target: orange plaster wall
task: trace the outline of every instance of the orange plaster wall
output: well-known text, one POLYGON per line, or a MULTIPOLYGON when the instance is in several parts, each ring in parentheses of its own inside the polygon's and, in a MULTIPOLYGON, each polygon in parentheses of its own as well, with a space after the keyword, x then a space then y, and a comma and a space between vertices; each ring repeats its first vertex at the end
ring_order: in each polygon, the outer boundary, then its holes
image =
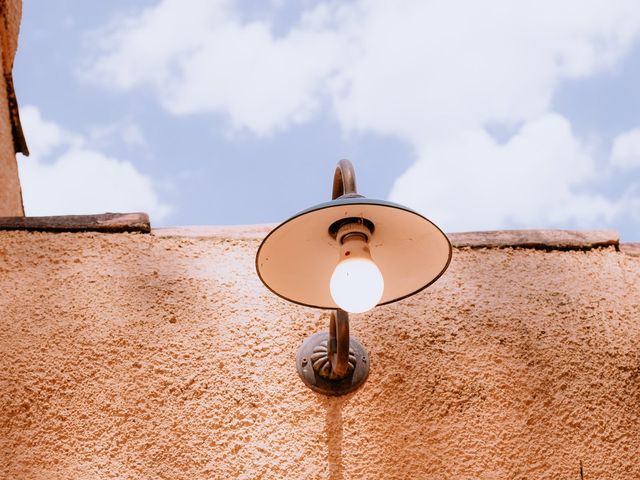
POLYGON ((21 0, 0 0, 0 57, 2 61, 2 68, 3 74, 0 78, 0 216, 24 216, 22 197, 12 133, 12 129, 7 97, 7 90, 5 75, 10 74, 13 66, 13 60, 16 52, 22 5, 21 0))
POLYGON ((260 240, 238 236, 202 239, 132 234, 61 234, 0 231, 0 478, 15 479, 445 479, 579 479, 581 463, 584 479, 640 479, 640 258, 608 248, 586 251, 546 251, 515 249, 455 249, 450 269, 435 285, 413 297, 352 318, 352 332, 370 350, 371 374, 363 389, 342 398, 326 398, 307 389, 297 377, 294 362, 296 349, 307 336, 327 327, 327 313, 286 303, 265 289, 254 273, 254 255, 260 240))

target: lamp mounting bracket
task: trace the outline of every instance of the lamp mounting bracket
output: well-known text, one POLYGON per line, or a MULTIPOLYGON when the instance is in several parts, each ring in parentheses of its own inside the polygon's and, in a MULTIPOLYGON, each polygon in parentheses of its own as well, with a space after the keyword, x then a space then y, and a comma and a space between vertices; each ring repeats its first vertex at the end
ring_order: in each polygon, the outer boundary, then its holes
POLYGON ((298 351, 296 358, 297 371, 303 382, 313 390, 323 394, 336 396, 345 394, 355 390, 365 382, 369 372, 369 358, 366 350, 357 340, 349 336, 349 320, 348 313, 342 310, 335 310, 331 315, 329 332, 319 332, 306 339, 298 351))

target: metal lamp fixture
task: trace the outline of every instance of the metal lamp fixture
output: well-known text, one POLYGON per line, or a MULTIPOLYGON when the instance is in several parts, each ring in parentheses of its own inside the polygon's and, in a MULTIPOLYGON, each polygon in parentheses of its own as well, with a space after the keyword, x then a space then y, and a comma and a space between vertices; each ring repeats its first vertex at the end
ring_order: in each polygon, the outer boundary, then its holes
POLYGON ((329 332, 318 333, 308 338, 299 349, 296 362, 299 376, 312 390, 331 395, 341 395, 355 390, 366 380, 369 370, 368 354, 362 345, 349 335, 349 313, 362 313, 376 306, 394 302, 419 292, 437 280, 449 266, 453 248, 445 234, 433 223, 421 215, 403 206, 387 201, 368 199, 357 193, 354 168, 349 160, 340 160, 334 176, 332 201, 317 205, 298 213, 272 230, 262 242, 256 256, 257 273, 267 288, 284 299, 305 306, 332 310, 329 332))

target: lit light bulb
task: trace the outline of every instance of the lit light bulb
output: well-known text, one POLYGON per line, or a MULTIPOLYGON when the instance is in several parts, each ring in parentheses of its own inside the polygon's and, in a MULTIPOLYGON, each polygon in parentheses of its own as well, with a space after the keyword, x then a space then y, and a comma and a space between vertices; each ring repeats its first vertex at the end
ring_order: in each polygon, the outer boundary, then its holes
POLYGON ((362 313, 375 307, 379 302, 382 296, 384 288, 384 282, 383 277, 379 269, 373 261, 363 258, 353 258, 341 261, 335 269, 330 281, 330 289, 333 300, 341 309, 351 313, 362 313))
POLYGON ((339 262, 332 275, 329 286, 331 295, 334 301, 341 309, 351 313, 362 313, 375 307, 381 300, 384 290, 384 280, 381 272, 371 257, 368 241, 371 231, 361 223, 350 223, 345 225, 338 231, 337 238, 340 243, 340 249, 339 262))

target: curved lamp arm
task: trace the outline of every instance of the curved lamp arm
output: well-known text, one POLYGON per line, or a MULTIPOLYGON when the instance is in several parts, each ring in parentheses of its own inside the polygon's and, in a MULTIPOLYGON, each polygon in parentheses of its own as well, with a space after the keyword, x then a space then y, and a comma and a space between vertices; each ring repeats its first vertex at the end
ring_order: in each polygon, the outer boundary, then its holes
POLYGON ((330 378, 337 379, 344 378, 349 372, 349 347, 350 343, 349 326, 349 318, 348 313, 340 309, 331 313, 328 347, 328 355, 331 366, 330 378))
POLYGON ((332 200, 334 200, 344 195, 358 195, 356 185, 355 171, 351 162, 345 158, 339 161, 335 171, 333 183, 332 200))

